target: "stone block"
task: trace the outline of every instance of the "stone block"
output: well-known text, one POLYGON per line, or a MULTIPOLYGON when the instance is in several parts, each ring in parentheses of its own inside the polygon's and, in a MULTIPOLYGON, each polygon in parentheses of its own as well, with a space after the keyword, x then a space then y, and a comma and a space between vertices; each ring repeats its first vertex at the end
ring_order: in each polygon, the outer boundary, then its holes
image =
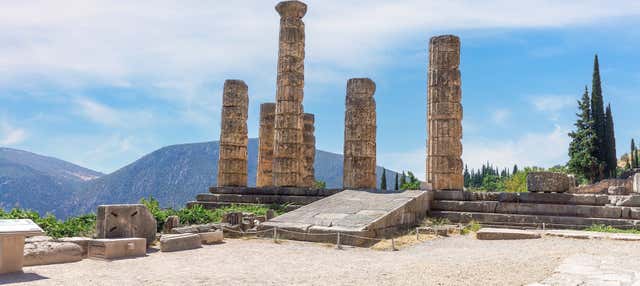
POLYGON ((89 242, 88 256, 91 258, 104 259, 113 259, 144 256, 146 255, 146 240, 143 238, 118 238, 116 239, 94 239, 89 242))
POLYGON ((174 234, 172 235, 163 235, 160 240, 160 248, 162 252, 169 252, 185 250, 200 248, 202 244, 200 234, 174 234))
POLYGON ((637 173, 633 175, 633 185, 632 189, 634 193, 640 193, 640 173, 637 173))
POLYGON ((25 236, 0 236, 0 274, 10 273, 17 272, 21 271, 23 266, 24 260, 23 255, 25 236))
POLYGON ((268 209, 266 213, 266 219, 269 220, 277 216, 276 215, 276 214, 274 210, 272 209, 268 209))
POLYGON ((45 241, 41 242, 27 243, 24 248, 24 266, 46 265, 51 264, 76 262, 83 259, 83 249, 79 244, 68 242, 58 242, 45 241))
POLYGON ((83 237, 64 237, 66 238, 61 238, 56 241, 61 242, 73 243, 81 247, 82 249, 82 254, 83 258, 86 258, 88 254, 88 247, 89 243, 92 239, 91 238, 83 237))
POLYGON ((631 195, 629 196, 608 196, 609 205, 610 204, 616 206, 636 207, 640 207, 640 196, 636 195, 631 195))
POLYGON ((561 173, 551 172, 530 172, 527 176, 526 180, 527 182, 527 187, 529 192, 554 192, 561 193, 566 192, 573 188, 574 183, 570 177, 566 175, 561 173))
POLYGON ((218 243, 222 242, 224 238, 223 231, 221 230, 215 230, 217 231, 199 233, 200 238, 202 244, 211 244, 218 243))
POLYGON ((538 232, 522 230, 509 229, 487 228, 481 228, 476 234, 477 239, 482 240, 505 240, 528 239, 538 239, 542 237, 538 232))
POLYGON ((165 221, 163 227, 163 233, 171 233, 171 230, 174 228, 179 227, 180 223, 179 218, 178 216, 169 216, 165 221))
POLYGON ((627 189, 623 186, 612 186, 608 188, 607 193, 610 195, 626 195, 629 193, 627 189))
POLYGON ((148 246, 155 241, 157 225, 155 219, 145 206, 141 204, 132 204, 128 205, 102 205, 98 207, 96 226, 96 238, 144 238, 148 246))

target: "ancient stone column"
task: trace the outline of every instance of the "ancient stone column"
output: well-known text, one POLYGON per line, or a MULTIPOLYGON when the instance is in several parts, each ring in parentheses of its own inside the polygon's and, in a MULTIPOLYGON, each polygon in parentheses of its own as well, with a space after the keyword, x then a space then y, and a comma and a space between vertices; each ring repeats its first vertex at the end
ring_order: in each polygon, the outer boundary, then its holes
POLYGON ((313 114, 305 113, 303 115, 303 121, 304 125, 303 132, 303 150, 302 154, 303 158, 302 179, 300 186, 305 187, 313 187, 315 184, 315 171, 314 167, 315 155, 315 144, 316 142, 314 133, 315 129, 314 125, 315 119, 313 114))
POLYGON ((247 127, 248 105, 248 87, 242 80, 226 80, 224 84, 219 154, 218 169, 218 177, 217 182, 218 186, 247 186, 247 173, 248 165, 247 156, 248 132, 247 127))
POLYGON ((280 24, 276 104, 274 147, 273 182, 274 186, 298 186, 301 181, 302 158, 303 124, 302 116, 303 110, 302 106, 304 81, 305 33, 302 17, 306 14, 307 5, 298 1, 285 1, 280 3, 275 7, 281 17, 280 24))
POLYGON ((374 82, 367 78, 358 78, 356 79, 350 79, 347 84, 344 141, 344 158, 343 185, 345 189, 376 189, 376 103, 373 97, 376 87, 374 82))
POLYGON ((428 135, 427 150, 426 174, 427 182, 431 184, 432 188, 438 190, 462 190, 464 186, 462 154, 462 122, 463 111, 461 103, 461 74, 459 69, 460 59, 460 39, 452 35, 444 35, 431 38, 429 48, 428 88, 427 101, 427 131, 428 135))
POLYGON ((274 127, 276 104, 274 103, 262 103, 260 109, 260 118, 259 141, 258 163, 256 185, 258 187, 265 187, 273 185, 273 174, 272 176, 274 146, 273 147, 274 131, 274 127))

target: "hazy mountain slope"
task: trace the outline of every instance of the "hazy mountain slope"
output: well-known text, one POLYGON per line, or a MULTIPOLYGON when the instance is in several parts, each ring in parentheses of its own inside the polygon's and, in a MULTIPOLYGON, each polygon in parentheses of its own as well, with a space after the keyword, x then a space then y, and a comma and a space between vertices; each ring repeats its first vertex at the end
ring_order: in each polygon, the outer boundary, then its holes
POLYGON ((44 156, 25 151, 7 148, 0 148, 0 159, 17 164, 27 166, 43 174, 62 181, 82 182, 97 178, 103 175, 102 173, 85 168, 56 158, 44 156))

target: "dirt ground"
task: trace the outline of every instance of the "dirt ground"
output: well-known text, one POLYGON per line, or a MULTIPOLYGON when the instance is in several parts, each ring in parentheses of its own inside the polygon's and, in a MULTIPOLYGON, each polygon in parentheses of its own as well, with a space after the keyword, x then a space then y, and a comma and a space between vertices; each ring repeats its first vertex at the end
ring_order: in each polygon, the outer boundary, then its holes
POLYGON ((561 238, 546 238, 534 240, 490 241, 479 241, 471 235, 435 239, 404 248, 399 251, 385 251, 347 247, 341 250, 329 245, 289 241, 274 243, 269 240, 258 240, 227 239, 225 244, 206 246, 200 249, 170 253, 153 252, 142 258, 118 260, 109 262, 87 259, 75 263, 30 267, 26 267, 23 274, 0 276, 0 284, 23 285, 253 285, 522 285, 542 281, 552 275, 555 269, 567 258, 577 255, 607 256, 622 260, 640 258, 640 248, 636 242, 601 240, 581 240, 561 238))

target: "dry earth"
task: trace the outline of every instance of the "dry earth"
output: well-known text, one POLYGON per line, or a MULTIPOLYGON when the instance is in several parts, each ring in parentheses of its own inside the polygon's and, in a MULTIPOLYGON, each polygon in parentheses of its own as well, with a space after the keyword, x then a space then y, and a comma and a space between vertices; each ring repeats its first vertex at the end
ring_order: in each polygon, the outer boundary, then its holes
POLYGON ((534 240, 506 241, 481 241, 469 236, 457 236, 427 241, 395 252, 356 248, 347 248, 339 250, 327 245, 288 241, 277 244, 267 240, 250 240, 228 239, 226 243, 183 252, 166 253, 154 252, 143 258, 119 260, 110 262, 86 259, 77 263, 30 267, 26 267, 23 274, 0 276, 0 284, 7 283, 14 285, 223 285, 486 285, 524 285, 545 280, 554 275, 554 269, 577 255, 587 255, 620 261, 619 267, 624 267, 624 261, 640 258, 640 248, 636 242, 601 240, 581 240, 561 238, 546 238, 534 240))

